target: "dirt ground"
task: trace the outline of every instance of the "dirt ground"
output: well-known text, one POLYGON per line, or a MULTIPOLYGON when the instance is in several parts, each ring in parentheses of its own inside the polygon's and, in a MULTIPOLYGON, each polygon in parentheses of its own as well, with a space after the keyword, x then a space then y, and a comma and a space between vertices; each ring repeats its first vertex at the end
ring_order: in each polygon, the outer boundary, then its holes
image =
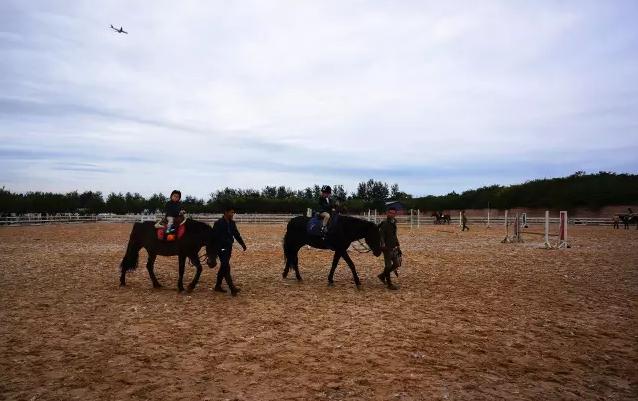
MULTIPOLYGON (((249 248, 243 253, 237 246, 232 260, 233 276, 242 290, 238 297, 211 292, 216 272, 206 267, 199 286, 189 295, 176 292, 177 258, 158 258, 156 272, 165 289, 153 290, 144 265, 144 251, 137 271, 128 275, 127 288, 118 288, 118 269, 132 225, 101 223, 0 228, 0 400, 423 400, 638 400, 638 230, 614 230, 608 227, 569 227, 571 250, 540 250, 541 237, 528 235, 524 244, 502 244, 503 227, 474 227, 462 234, 455 226, 428 226, 417 229, 399 228, 405 262, 396 281, 401 290, 387 291, 375 276, 381 271, 382 259, 352 251, 364 288, 357 291, 343 262, 337 272, 333 289, 326 286, 331 253, 303 248, 299 258, 303 283, 281 277, 283 262, 281 242, 285 226, 239 226, 249 248)), ((187 268, 187 279, 192 278, 194 268, 187 268)))

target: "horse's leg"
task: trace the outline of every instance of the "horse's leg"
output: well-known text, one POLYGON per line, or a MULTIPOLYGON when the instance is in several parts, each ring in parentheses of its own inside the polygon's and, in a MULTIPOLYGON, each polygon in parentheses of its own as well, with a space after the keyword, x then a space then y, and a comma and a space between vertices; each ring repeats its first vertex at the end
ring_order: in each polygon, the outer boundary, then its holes
POLYGON ((357 288, 357 289, 361 289, 361 284, 358 276, 356 270, 355 266, 353 262, 349 256, 347 252, 347 250, 344 250, 342 254, 343 259, 344 259, 350 268, 352 272, 354 281, 357 288))
POLYGON ((186 257, 186 256, 180 254, 178 257, 179 266, 178 281, 178 291, 182 293, 185 289, 183 285, 183 277, 185 269, 186 257))
POLYGON ((334 285, 334 281, 333 280, 335 271, 341 256, 339 252, 335 251, 334 256, 333 254, 333 259, 330 271, 328 277, 328 283, 329 287, 334 285))
POLYGON ((286 278, 291 267, 294 270, 297 281, 302 281, 302 278, 299 272, 298 264, 299 260, 298 255, 299 251, 303 244, 295 244, 288 247, 287 251, 286 260, 286 265, 281 277, 286 278))
POLYGON ((202 270, 202 266, 199 260, 199 257, 196 253, 195 255, 190 257, 190 259, 192 263, 196 268, 196 272, 194 277, 192 281, 188 286, 188 290, 189 292, 195 289, 196 286, 199 280, 202 270))
POLYGON ((157 279, 154 273, 154 263, 156 259, 156 254, 152 253, 149 252, 146 267, 149 273, 149 276, 152 282, 154 288, 161 288, 162 286, 157 279))
MULTIPOLYGON (((297 281, 302 281, 302 278, 299 272, 298 265, 298 253, 303 244, 292 244, 285 242, 284 244, 285 262, 285 266, 281 276, 285 279, 287 277, 291 267, 294 270, 297 281)), ((287 239, 283 240, 287 242, 287 239)))

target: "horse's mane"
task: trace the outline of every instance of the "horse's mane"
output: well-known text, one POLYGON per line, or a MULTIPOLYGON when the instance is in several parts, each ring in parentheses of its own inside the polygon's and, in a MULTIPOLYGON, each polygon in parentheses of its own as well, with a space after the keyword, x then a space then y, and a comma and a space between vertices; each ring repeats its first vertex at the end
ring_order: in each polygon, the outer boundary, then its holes
POLYGON ((212 229, 212 228, 208 223, 193 219, 190 218, 186 220, 184 224, 186 224, 188 229, 188 227, 199 228, 208 229, 212 229))
POLYGON ((375 226, 375 223, 358 217, 345 215, 341 215, 340 214, 339 219, 363 226, 375 226))

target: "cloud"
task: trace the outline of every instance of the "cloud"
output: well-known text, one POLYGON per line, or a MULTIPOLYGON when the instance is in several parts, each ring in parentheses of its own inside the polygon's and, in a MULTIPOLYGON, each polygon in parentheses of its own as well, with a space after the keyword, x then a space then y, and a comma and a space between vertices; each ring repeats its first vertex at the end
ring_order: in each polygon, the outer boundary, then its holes
POLYGON ((569 174, 579 169, 637 172, 634 144, 638 138, 635 116, 638 112, 638 31, 631 17, 638 14, 636 2, 516 3, 495 1, 435 3, 423 2, 210 2, 188 1, 181 4, 109 1, 97 9, 92 2, 6 2, 0 3, 0 166, 0 178, 15 190, 84 190, 158 192, 178 185, 201 197, 222 186, 258 187, 280 184, 299 188, 325 182, 346 184, 352 191, 358 182, 372 177, 400 183, 401 189, 418 194, 442 193, 496 183, 511 183, 544 176, 569 174), (128 35, 117 34, 107 27, 112 24, 126 28, 128 35))

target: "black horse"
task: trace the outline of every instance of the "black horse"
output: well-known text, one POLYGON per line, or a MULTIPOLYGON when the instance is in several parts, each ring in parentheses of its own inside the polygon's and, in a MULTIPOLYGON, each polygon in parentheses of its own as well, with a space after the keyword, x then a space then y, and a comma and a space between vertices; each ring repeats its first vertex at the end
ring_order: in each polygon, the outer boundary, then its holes
POLYGON ((632 213, 633 214, 620 214, 618 215, 619 219, 623 222, 624 226, 625 229, 629 229, 629 226, 634 223, 636 223, 636 227, 638 231, 638 216, 637 216, 632 213))
POLYGON ((452 217, 448 214, 444 214, 441 212, 434 212, 430 215, 435 218, 434 223, 435 224, 450 224, 451 218, 452 217))
POLYGON ((179 266, 178 291, 184 291, 183 280, 186 260, 188 257, 196 268, 196 273, 188 288, 191 292, 196 286, 202 271, 202 267, 198 254, 202 247, 206 247, 207 263, 212 269, 216 264, 216 252, 212 227, 205 223, 188 219, 185 223, 185 232, 183 237, 173 242, 158 241, 154 222, 135 223, 131 232, 126 253, 123 258, 120 267, 121 271, 120 286, 125 286, 126 271, 136 270, 140 248, 145 248, 148 254, 148 258, 146 266, 154 288, 160 288, 161 286, 154 273, 153 266, 157 255, 168 256, 178 256, 179 266))
POLYGON ((341 215, 334 225, 330 227, 326 241, 319 237, 309 235, 306 228, 309 218, 305 216, 300 216, 293 218, 289 221, 283 242, 285 261, 285 267, 282 274, 285 279, 290 269, 294 269, 297 280, 302 281, 298 266, 298 252, 302 246, 307 245, 320 249, 329 249, 334 250, 332 265, 328 278, 328 284, 333 285, 334 272, 341 257, 350 266, 357 289, 362 287, 353 262, 348 254, 347 249, 353 241, 364 239, 366 243, 376 257, 381 254, 380 237, 378 228, 374 223, 348 216, 341 215))

